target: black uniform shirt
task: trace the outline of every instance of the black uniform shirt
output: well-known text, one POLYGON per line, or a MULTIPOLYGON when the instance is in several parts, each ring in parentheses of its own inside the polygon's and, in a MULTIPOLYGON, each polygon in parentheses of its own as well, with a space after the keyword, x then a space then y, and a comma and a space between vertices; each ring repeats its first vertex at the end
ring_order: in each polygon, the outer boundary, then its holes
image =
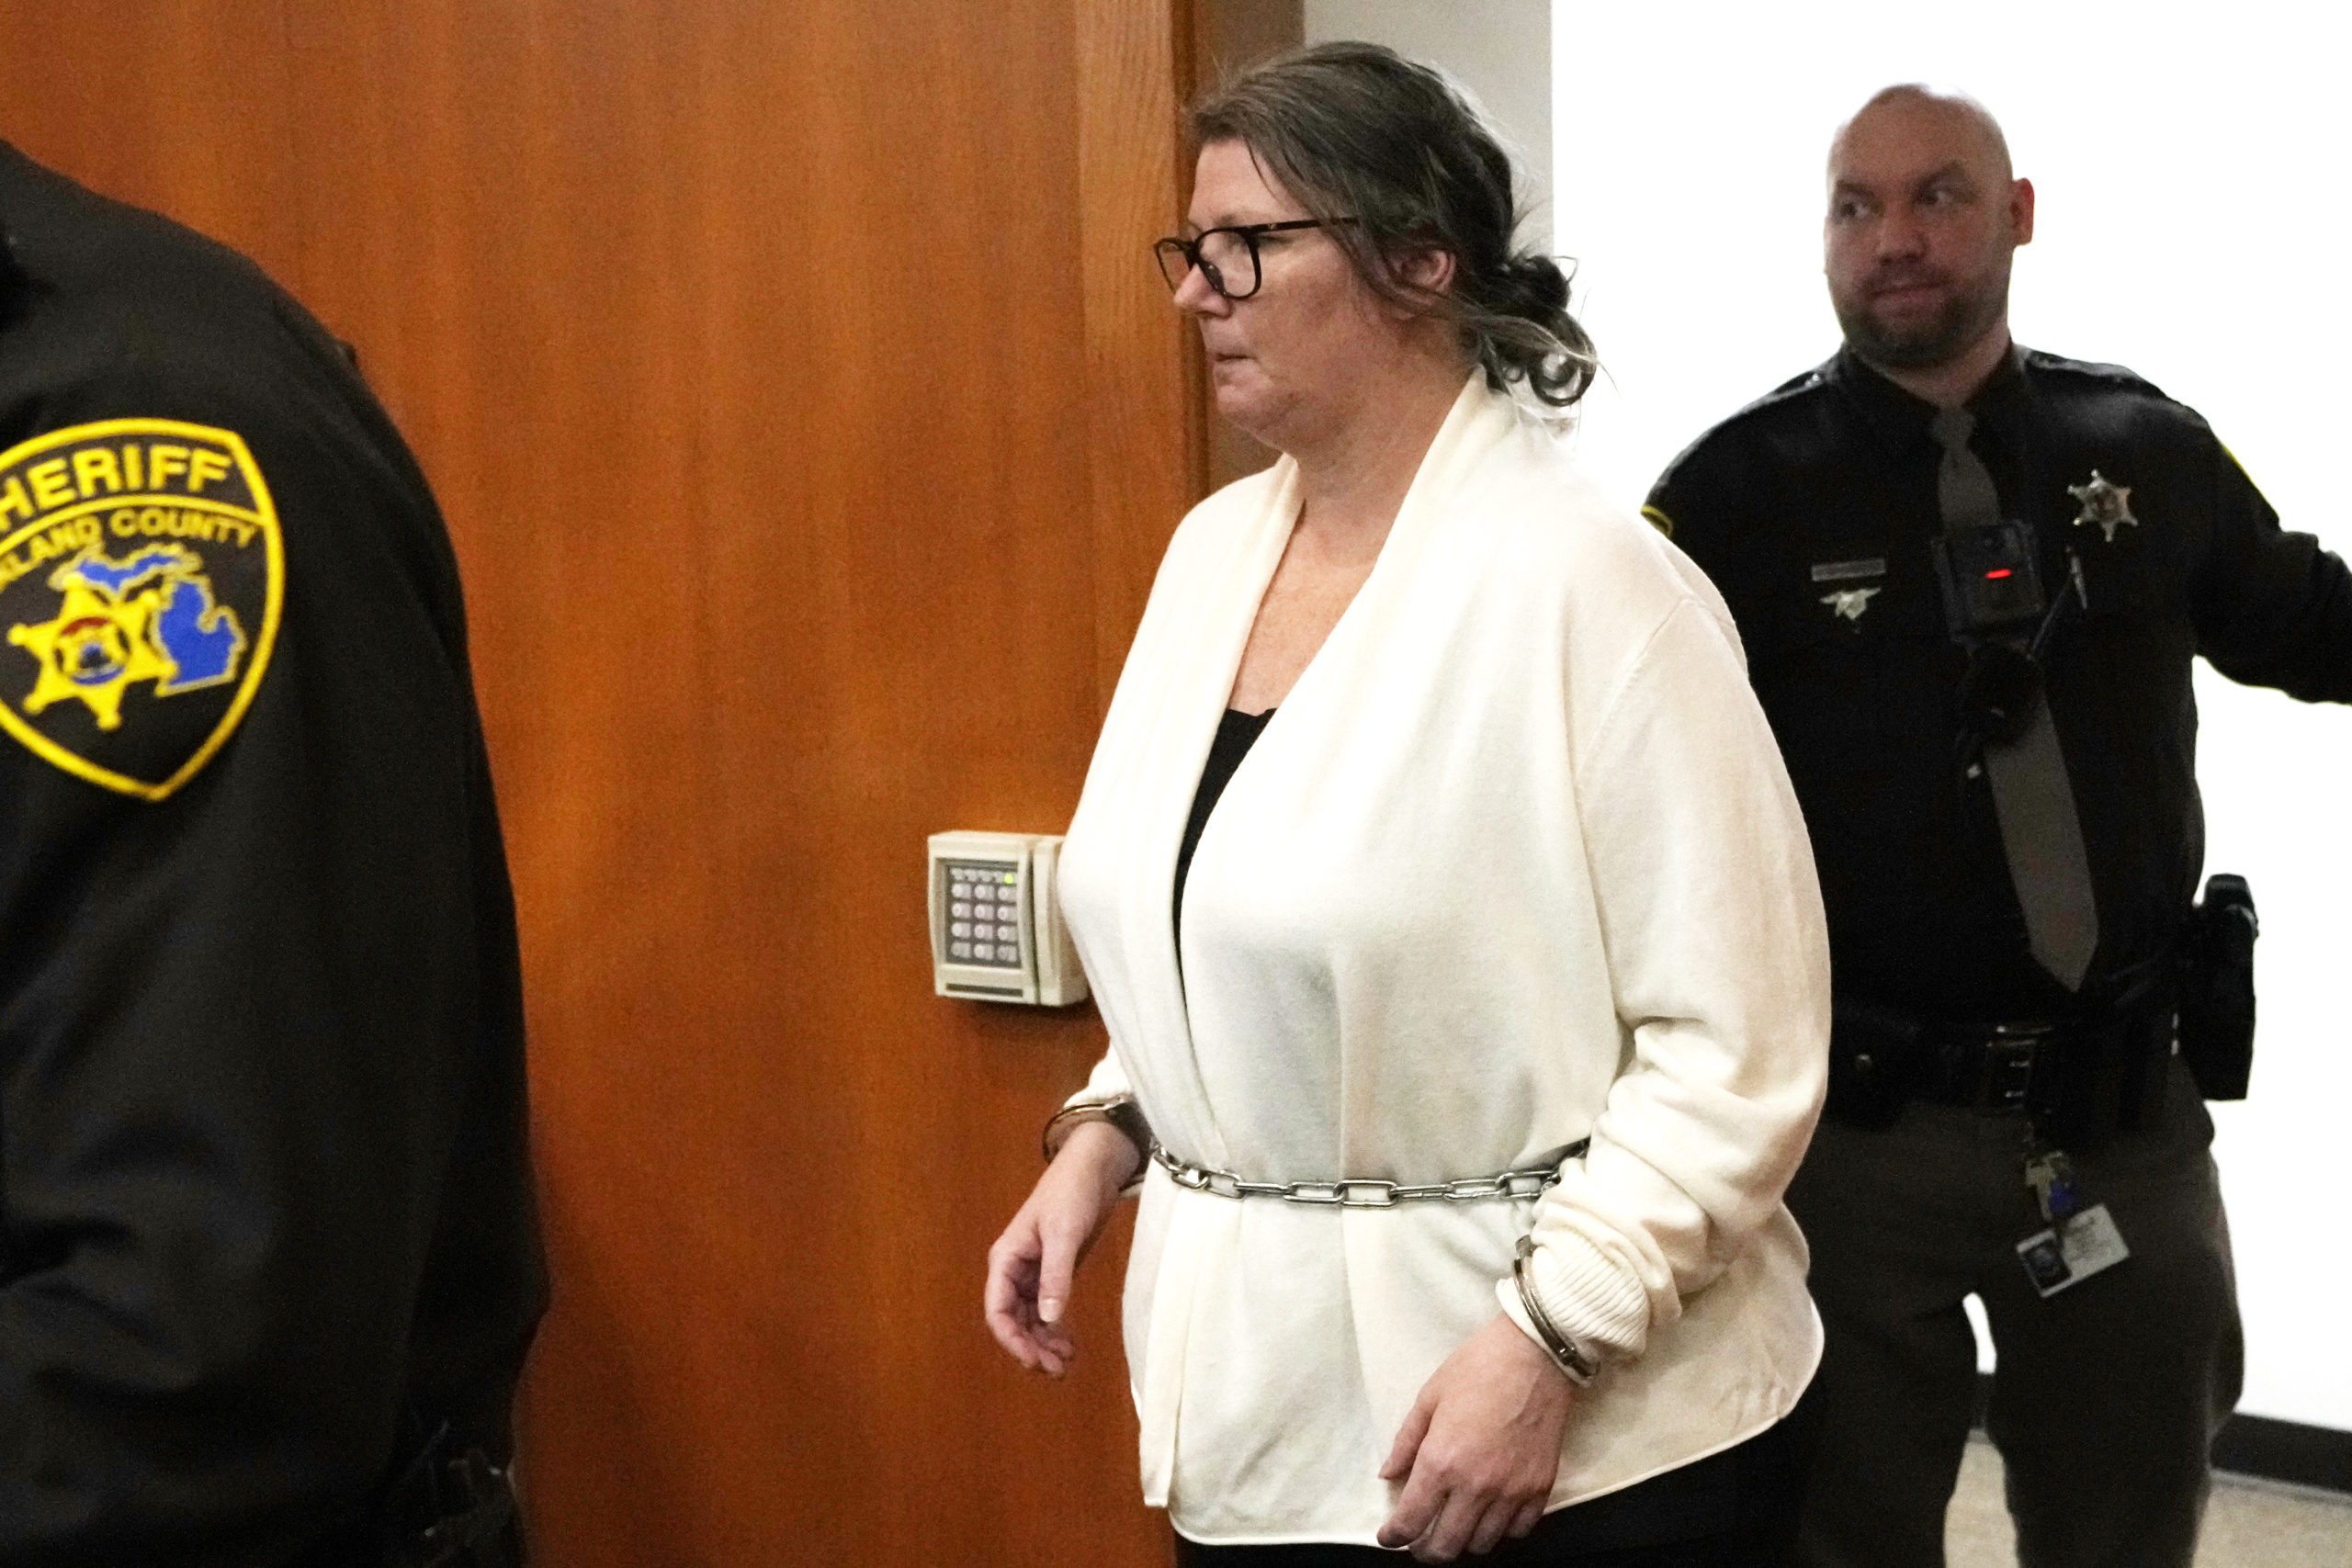
POLYGON ((99 198, 0 145, 0 217, 10 248, 0 279, 0 1564, 274 1565, 312 1561, 392 1463, 407 1411, 503 1453, 514 1382, 545 1295, 526 1156, 520 997, 512 903, 469 672, 455 560, 422 473, 334 343, 248 262, 164 220, 99 198))
MULTIPOLYGON (((1941 531, 1932 408, 1843 352, 1712 430, 1668 468, 1646 509, 1720 587, 1742 632, 1754 685, 1780 741, 1814 841, 1839 991, 1921 1013, 1975 1020, 2062 1015, 2070 998, 2031 959, 1984 777, 1965 778, 1956 755, 1964 653, 1949 633, 1929 547, 1941 531)), ((1973 400, 1974 448, 1993 475, 2005 513, 2035 529, 2042 581, 2054 596, 2078 558, 2088 609, 2061 619, 2043 659, 2049 701, 2078 806, 2102 929, 2086 998, 2101 980, 2168 951, 2191 900, 2203 851, 2190 665, 2200 652, 2230 677, 2311 700, 2352 701, 2352 576, 2311 536, 2289 532, 2201 419, 2127 370, 2024 351, 2011 357, 1973 400), (2136 521, 2082 523, 2095 470, 2136 521)))

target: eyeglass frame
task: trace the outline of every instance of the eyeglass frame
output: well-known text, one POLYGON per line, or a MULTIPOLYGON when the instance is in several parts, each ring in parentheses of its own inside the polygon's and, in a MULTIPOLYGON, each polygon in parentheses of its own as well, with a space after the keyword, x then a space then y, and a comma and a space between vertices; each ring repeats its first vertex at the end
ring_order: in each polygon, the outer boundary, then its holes
POLYGON ((1232 301, 1249 299, 1262 288, 1264 274, 1258 237, 1267 233, 1318 229, 1356 220, 1352 217, 1327 220, 1311 218, 1247 225, 1213 227, 1188 240, 1181 236, 1167 236, 1154 242, 1151 248, 1155 260, 1172 293, 1181 288, 1184 277, 1196 269, 1217 296, 1232 301), (1211 236, 1222 233, 1239 237, 1250 259, 1254 281, 1250 289, 1238 295, 1228 290, 1219 269, 1202 256, 1199 249, 1211 236), (1185 270, 1170 279, 1163 260, 1171 245, 1186 259, 1185 270))

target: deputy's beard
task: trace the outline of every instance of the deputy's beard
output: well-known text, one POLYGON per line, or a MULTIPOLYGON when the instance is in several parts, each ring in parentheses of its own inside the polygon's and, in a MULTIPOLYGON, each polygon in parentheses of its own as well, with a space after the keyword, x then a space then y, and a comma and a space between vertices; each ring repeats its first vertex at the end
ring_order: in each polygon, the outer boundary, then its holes
POLYGON ((1882 319, 1866 298, 1849 299, 1833 294, 1833 305, 1847 343, 1867 362, 1902 368, 1933 368, 1951 363, 1981 339, 2005 311, 2008 279, 2005 270, 1983 279, 1975 289, 1955 289, 1929 320, 1898 325, 1882 319))

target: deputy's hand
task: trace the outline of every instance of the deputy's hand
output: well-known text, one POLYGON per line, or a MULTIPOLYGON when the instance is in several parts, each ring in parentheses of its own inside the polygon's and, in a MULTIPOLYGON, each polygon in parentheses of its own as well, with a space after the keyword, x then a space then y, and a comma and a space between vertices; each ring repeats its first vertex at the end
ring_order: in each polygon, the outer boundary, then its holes
POLYGON ((1563 1436, 1576 1387, 1507 1316, 1499 1314, 1454 1351, 1424 1384, 1380 1472, 1382 1480, 1406 1482, 1390 1518, 1377 1536, 1382 1547, 1407 1547, 1421 1562, 1451 1562, 1464 1551, 1485 1554, 1505 1538, 1525 1537, 1538 1522, 1556 1478, 1563 1436))
POLYGON ((1001 1345, 1025 1367, 1059 1378, 1076 1354, 1075 1344, 1062 1323, 1077 1266, 1102 1230, 1124 1186, 1138 1168, 1140 1155, 1127 1136, 1106 1123, 1091 1121, 1073 1129, 1030 1196, 989 1251, 984 1306, 987 1324, 1001 1345))

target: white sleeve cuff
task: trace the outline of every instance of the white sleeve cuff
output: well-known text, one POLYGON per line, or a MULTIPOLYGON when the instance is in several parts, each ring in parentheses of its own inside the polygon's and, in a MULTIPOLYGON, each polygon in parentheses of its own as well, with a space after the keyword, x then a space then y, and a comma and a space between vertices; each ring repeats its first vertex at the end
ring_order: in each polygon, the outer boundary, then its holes
MULTIPOLYGON (((1648 1299, 1638 1280, 1581 1235, 1556 1230, 1538 1245, 1529 1261, 1530 1284, 1540 1307, 1556 1328, 1577 1340, 1589 1354, 1605 1362, 1630 1359, 1645 1349, 1650 1315, 1648 1299)), ((1497 1283, 1496 1293, 1504 1313, 1539 1345, 1544 1341, 1527 1318, 1515 1278, 1507 1275, 1497 1283)))

